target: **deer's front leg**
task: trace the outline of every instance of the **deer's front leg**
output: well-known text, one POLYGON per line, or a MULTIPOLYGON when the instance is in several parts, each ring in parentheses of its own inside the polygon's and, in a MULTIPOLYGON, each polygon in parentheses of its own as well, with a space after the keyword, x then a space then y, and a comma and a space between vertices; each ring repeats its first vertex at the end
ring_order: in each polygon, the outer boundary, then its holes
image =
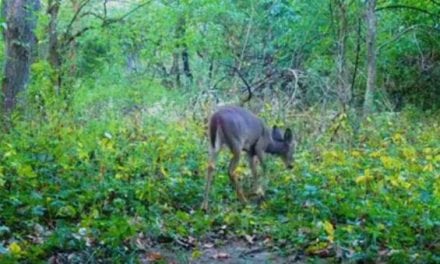
POLYGON ((253 180, 252 186, 253 190, 253 193, 257 195, 257 196, 261 196, 265 194, 264 193, 263 190, 260 184, 260 179, 257 171, 256 164, 257 160, 257 156, 252 154, 248 154, 248 159, 249 165, 251 169, 253 180))
POLYGON ((238 180, 238 176, 235 171, 239 163, 240 157, 240 150, 234 150, 233 153, 233 157, 230 162, 229 169, 228 173, 232 184, 236 191, 239 200, 244 203, 247 203, 247 200, 243 192, 241 185, 240 185, 238 180))
MULTIPOLYGON (((264 197, 265 193, 263 187, 262 187, 260 178, 257 175, 255 185, 255 193, 259 198, 264 197)), ((256 156, 258 159, 262 168, 262 171, 264 177, 266 174, 266 167, 264 163, 264 153, 261 151, 257 151, 256 154, 256 156)), ((254 160, 254 167, 255 165, 255 158, 254 160)), ((256 168, 255 169, 256 171, 256 168)))

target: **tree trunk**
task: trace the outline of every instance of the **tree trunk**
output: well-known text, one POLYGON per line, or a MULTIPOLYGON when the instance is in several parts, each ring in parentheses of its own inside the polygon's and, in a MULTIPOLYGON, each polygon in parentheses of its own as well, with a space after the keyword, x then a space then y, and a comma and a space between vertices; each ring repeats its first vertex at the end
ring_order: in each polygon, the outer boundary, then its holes
POLYGON ((56 81, 57 81, 55 90, 58 95, 61 84, 60 67, 61 69, 61 58, 59 49, 58 30, 57 32, 58 17, 60 4, 60 0, 49 0, 48 5, 47 13, 49 14, 50 18, 48 29, 49 38, 48 59, 49 62, 56 73, 56 81))
MULTIPOLYGON (((68 43, 68 47, 60 47, 64 52, 68 51, 67 57, 66 55, 60 55, 62 59, 66 56, 66 57, 69 62, 69 70, 68 75, 74 77, 76 76, 78 70, 77 67, 77 59, 78 47, 78 43, 76 38, 74 38, 68 43)), ((78 0, 71 0, 73 11, 74 14, 82 12, 81 11, 82 5, 82 1, 78 0)), ((72 27, 72 28, 78 31, 78 27, 75 23, 72 27)), ((60 67, 62 71, 66 70, 63 66, 63 60, 60 67)), ((62 81, 64 72, 61 72, 60 76, 62 81)), ((104 7, 106 8, 105 4, 104 7)), ((66 88, 65 86, 64 89, 66 88)))
POLYGON ((6 19, 7 27, 4 31, 4 35, 6 50, 6 59, 4 73, 4 78, 2 81, 3 100, 2 104, 4 113, 5 121, 9 117, 11 112, 17 104, 17 97, 18 93, 24 90, 29 80, 30 67, 32 60, 33 51, 35 51, 36 38, 33 32, 36 26, 37 16, 37 12, 40 6, 39 0, 4 0, 2 4, 2 9, 3 15, 6 19))
POLYGON ((377 24, 375 10, 376 4, 376 0, 367 0, 367 11, 366 15, 367 31, 367 39, 366 37, 367 45, 367 84, 366 88, 363 109, 364 117, 371 113, 374 109, 374 97, 376 82, 376 30, 377 24))
POLYGON ((178 44, 176 45, 176 49, 181 50, 181 55, 183 71, 184 75, 187 77, 190 82, 192 82, 193 78, 192 72, 191 71, 189 57, 188 48, 186 44, 182 41, 185 35, 186 31, 186 21, 184 18, 180 18, 180 20, 176 30, 176 39, 178 40, 178 44))
POLYGON ((347 3, 345 1, 337 0, 335 2, 336 8, 335 12, 337 16, 336 18, 337 20, 337 52, 336 56, 337 74, 337 82, 338 96, 340 100, 344 107, 348 105, 351 100, 352 95, 351 86, 349 79, 349 71, 347 65, 347 41, 349 32, 348 23, 349 16, 347 3))
POLYGON ((182 57, 183 66, 183 70, 186 76, 189 80, 191 83, 193 79, 193 76, 191 72, 190 66, 189 57, 188 51, 186 45, 184 45, 184 48, 181 55, 182 57))
POLYGON ((172 66, 170 70, 170 76, 175 75, 175 87, 179 87, 181 86, 180 77, 179 57, 179 54, 175 52, 173 54, 173 61, 172 66))

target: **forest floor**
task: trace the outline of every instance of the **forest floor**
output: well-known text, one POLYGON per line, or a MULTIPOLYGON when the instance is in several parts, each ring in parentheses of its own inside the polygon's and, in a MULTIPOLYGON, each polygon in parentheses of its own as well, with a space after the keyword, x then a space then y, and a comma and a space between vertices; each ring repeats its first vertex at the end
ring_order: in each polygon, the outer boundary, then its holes
POLYGON ((296 254, 282 254, 276 250, 265 245, 266 241, 257 241, 250 243, 245 239, 234 238, 236 239, 220 241, 216 244, 210 242, 202 243, 197 243, 196 247, 186 249, 183 247, 170 244, 163 244, 154 246, 145 251, 147 252, 141 259, 141 263, 195 263, 199 264, 218 263, 227 264, 262 263, 305 263, 304 259, 300 256, 296 254))
MULTIPOLYGON (((136 263, 149 264, 184 264, 188 263, 195 264, 251 264, 256 263, 260 264, 271 263, 294 263, 298 264, 305 263, 311 258, 294 251, 282 250, 272 245, 271 241, 267 238, 263 240, 256 240, 252 237, 242 238, 232 237, 222 239, 199 241, 197 242, 191 238, 187 241, 180 240, 157 242, 152 242, 148 239, 138 239, 136 242, 139 251, 131 253, 136 263)), ((84 252, 60 252, 53 255, 46 261, 49 263, 76 263, 76 260, 86 259, 90 252, 82 251, 84 252)), ((320 260, 333 260, 329 254, 320 260)), ((89 250, 95 251, 91 247, 89 250)), ((118 263, 120 261, 114 260, 118 263)))
MULTIPOLYGON (((26 121, 13 132, 5 135, 0 148, 0 192, 0 263, 157 263, 161 264, 212 263, 440 263, 440 151, 438 115, 423 118, 421 114, 410 112, 393 115, 378 115, 358 131, 357 142, 343 143, 353 138, 349 131, 339 135, 339 143, 324 138, 309 148, 305 145, 296 154, 294 170, 285 170, 279 160, 267 158, 268 169, 262 183, 266 190, 265 200, 258 204, 251 201, 245 206, 238 202, 227 173, 228 153, 219 156, 218 170, 211 194, 212 203, 208 212, 198 209, 203 198, 207 160, 205 130, 195 122, 161 123, 148 123, 143 127, 131 127, 130 122, 118 122, 84 126, 62 122, 31 129, 26 121)), ((242 184, 245 191, 251 188, 251 174, 244 159, 237 171, 243 178, 242 184)))

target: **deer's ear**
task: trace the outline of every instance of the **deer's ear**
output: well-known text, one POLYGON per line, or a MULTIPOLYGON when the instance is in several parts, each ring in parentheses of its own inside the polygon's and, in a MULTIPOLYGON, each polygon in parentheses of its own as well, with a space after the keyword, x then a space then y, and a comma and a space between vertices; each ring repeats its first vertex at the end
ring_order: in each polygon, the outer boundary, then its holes
POLYGON ((287 128, 289 129, 286 129, 284 136, 284 141, 289 142, 287 143, 291 143, 293 140, 293 135, 291 129, 287 128))
POLYGON ((279 141, 282 141, 283 139, 280 129, 275 125, 274 125, 272 129, 272 139, 279 141))

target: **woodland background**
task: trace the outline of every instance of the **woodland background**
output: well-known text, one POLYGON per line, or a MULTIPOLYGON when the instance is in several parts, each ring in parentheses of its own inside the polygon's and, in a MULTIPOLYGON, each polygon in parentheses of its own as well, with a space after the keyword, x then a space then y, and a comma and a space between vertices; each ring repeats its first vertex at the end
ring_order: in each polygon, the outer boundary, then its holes
MULTIPOLYGON (((287 0, 236 1, 230 0, 2 0, 1 37, 2 84, 0 117, 0 263, 26 262, 81 263, 109 262, 210 263, 214 261, 283 262, 370 262, 431 263, 440 262, 440 128, 439 123, 440 89, 440 2, 436 0, 315 0, 311 1, 287 0), (262 204, 239 205, 226 176, 228 155, 226 151, 221 155, 211 199, 211 211, 199 211, 207 165, 206 123, 210 113, 223 104, 243 105, 262 117, 268 125, 291 127, 299 141, 294 171, 285 171, 279 160, 268 158, 269 168, 265 180, 267 196, 262 204)), ((246 187, 250 172, 243 162, 239 169, 246 187)))

